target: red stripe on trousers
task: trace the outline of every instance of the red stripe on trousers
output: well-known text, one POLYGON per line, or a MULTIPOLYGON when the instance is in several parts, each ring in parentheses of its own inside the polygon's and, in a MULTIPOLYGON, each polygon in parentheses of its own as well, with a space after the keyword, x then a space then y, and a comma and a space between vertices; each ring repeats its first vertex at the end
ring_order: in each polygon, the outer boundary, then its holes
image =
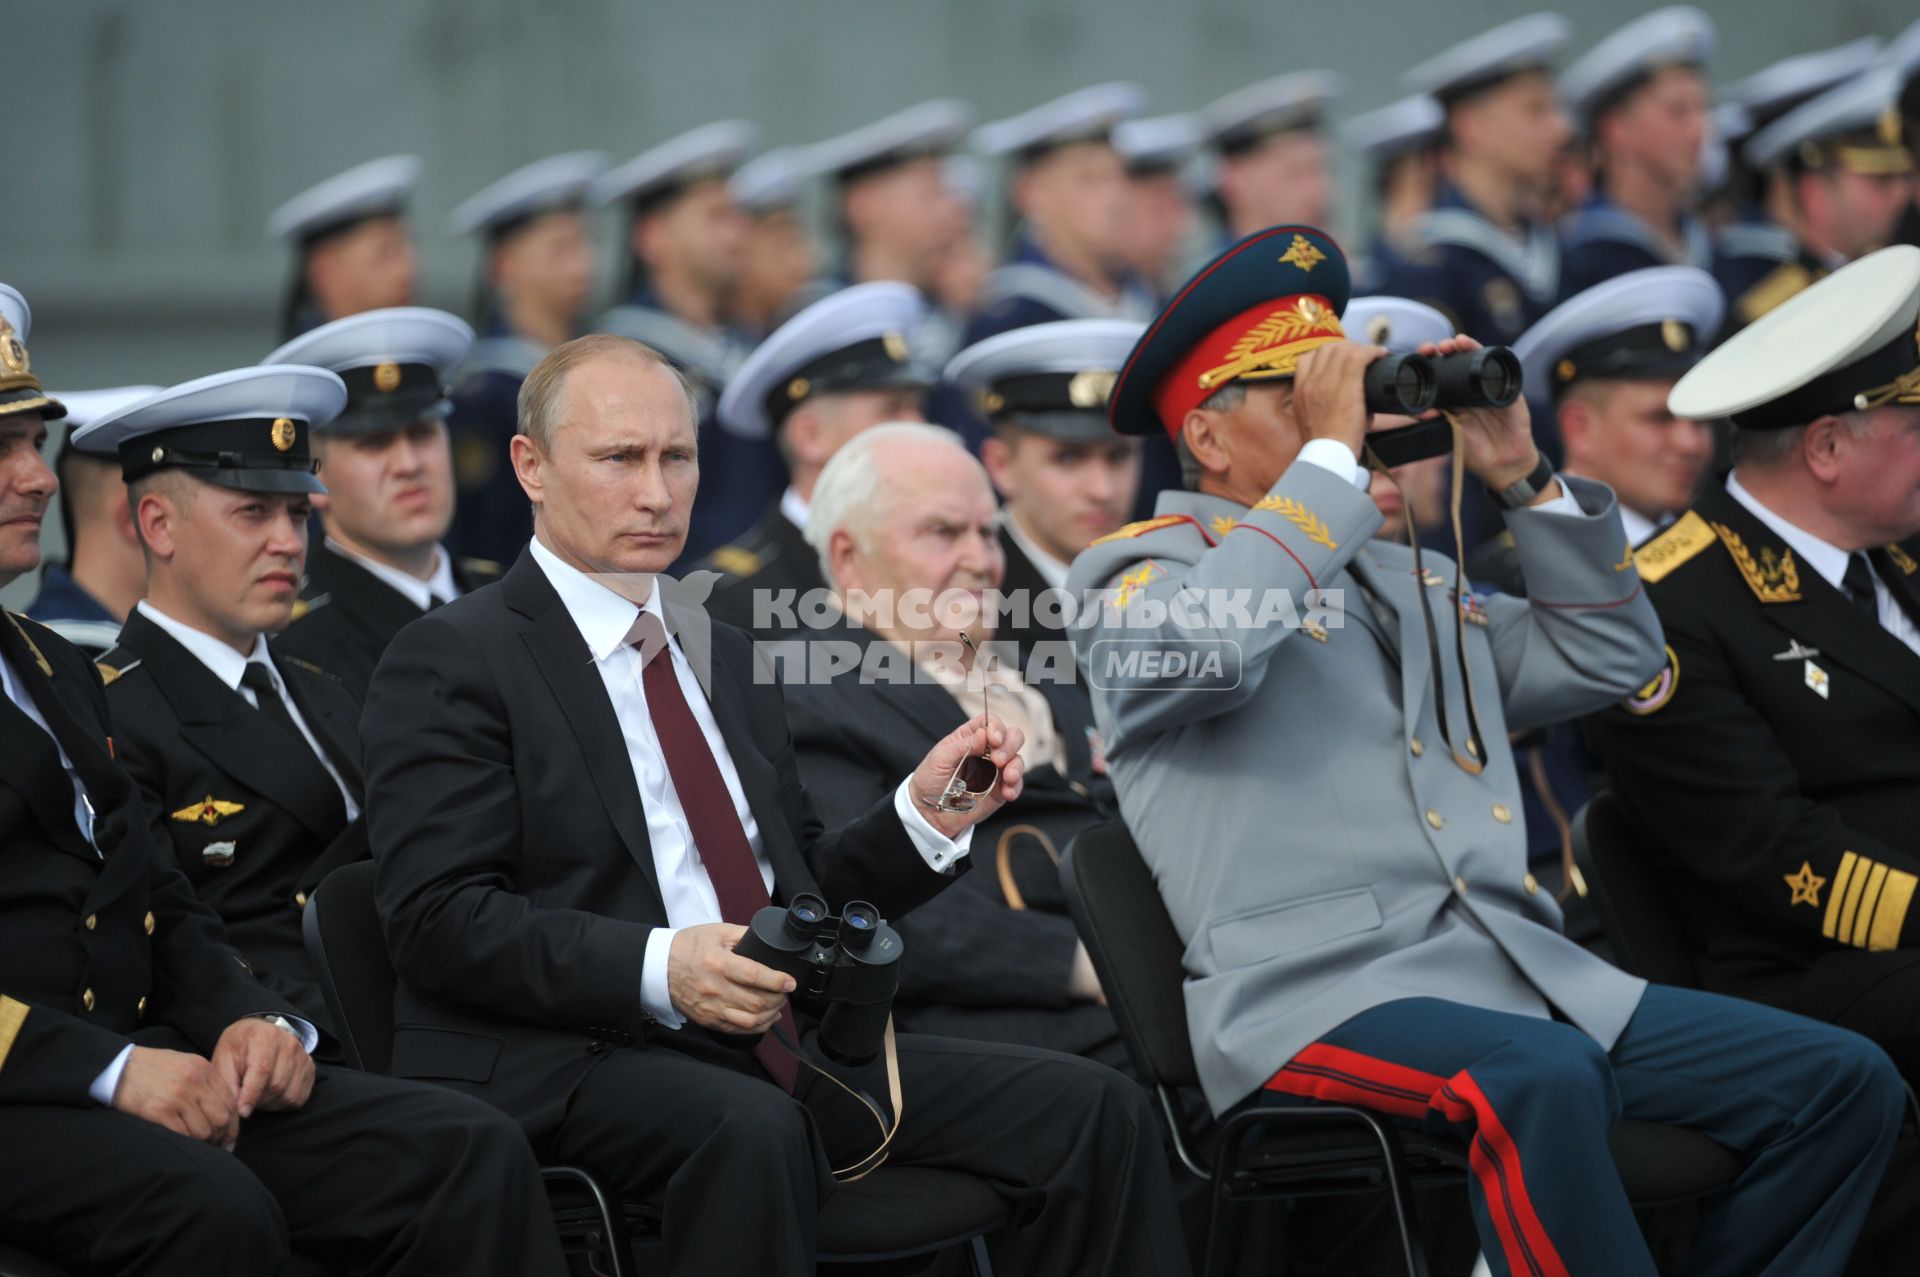
POLYGON ((1534 1209, 1523 1175, 1519 1150, 1491 1103, 1468 1072, 1463 1070, 1447 1083, 1453 1094, 1436 1096, 1436 1107, 1450 1122, 1461 1123, 1471 1120, 1478 1132, 1469 1160, 1489 1194, 1489 1211, 1508 1251, 1509 1266, 1524 1272, 1513 1260, 1517 1250, 1530 1253, 1544 1277, 1568 1277, 1568 1270, 1534 1209), (1511 1223, 1492 1207, 1493 1187, 1502 1183, 1523 1237, 1511 1238, 1511 1223))

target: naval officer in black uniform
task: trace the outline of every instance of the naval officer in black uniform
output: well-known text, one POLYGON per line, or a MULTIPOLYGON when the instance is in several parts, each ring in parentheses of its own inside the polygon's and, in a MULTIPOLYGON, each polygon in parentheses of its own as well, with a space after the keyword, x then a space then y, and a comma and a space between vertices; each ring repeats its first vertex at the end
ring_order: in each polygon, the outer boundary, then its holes
MULTIPOLYGON (((137 789, 113 760, 117 745, 96 667, 50 629, 10 613, 0 617, 0 1146, 17 1155, 0 1182, 0 1240, 76 1274, 144 1272, 246 1277, 282 1270, 290 1249, 357 1271, 392 1275, 484 1270, 555 1274, 561 1265, 531 1153, 511 1124, 483 1106, 434 1088, 314 1065, 304 1050, 316 1036, 295 1007, 256 981, 212 914, 152 844, 137 789)), ((0 587, 39 566, 39 525, 57 484, 39 455, 47 420, 62 411, 39 387, 0 304, 0 587)))
POLYGON ((346 400, 341 378, 323 369, 283 365, 239 370, 189 382, 96 421, 80 433, 80 445, 117 449, 149 562, 149 587, 102 666, 117 730, 117 756, 140 789, 159 853, 184 872, 264 981, 322 1027, 331 1021, 303 948, 300 918, 309 894, 331 868, 366 857, 356 699, 337 679, 302 660, 270 651, 266 638, 287 626, 303 571, 311 496, 319 489, 307 443, 313 423, 330 421, 346 400))
POLYGON ((401 307, 335 321, 269 354, 266 364, 305 364, 333 370, 347 384, 347 406, 340 415, 312 432, 324 492, 312 498, 326 535, 321 546, 311 547, 292 622, 276 642, 276 650, 323 667, 360 699, 387 644, 402 627, 431 609, 498 577, 501 567, 490 560, 453 557, 444 543, 456 503, 448 424, 447 376, 468 357, 474 334, 464 322, 442 311, 401 307))

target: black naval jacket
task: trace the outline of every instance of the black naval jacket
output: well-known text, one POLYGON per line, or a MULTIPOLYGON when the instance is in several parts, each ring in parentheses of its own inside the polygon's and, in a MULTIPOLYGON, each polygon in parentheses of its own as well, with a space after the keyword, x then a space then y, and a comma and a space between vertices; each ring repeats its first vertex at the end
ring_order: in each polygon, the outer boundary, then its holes
MULTIPOLYGON (((222 917, 234 944, 253 964, 263 982, 299 1006, 301 1015, 321 1027, 331 1022, 304 950, 301 918, 307 896, 328 871, 368 856, 364 818, 348 823, 339 790, 313 751, 255 708, 152 620, 136 610, 122 632, 121 644, 101 662, 119 736, 119 756, 143 796, 157 851, 183 871, 203 901, 222 917)), ((275 663, 304 719, 357 801, 362 802, 357 702, 335 678, 304 662, 276 652, 275 663)))
MULTIPOLYGON (((1094 771, 1095 741, 1090 700, 1082 686, 1040 683, 1065 749, 1066 775, 1046 765, 1027 772, 1022 795, 975 829, 971 846, 975 872, 894 923, 907 946, 895 1014, 908 1030, 1085 1053, 1117 1045, 1117 1027, 1107 1008, 1068 1000, 1067 984, 1077 943, 1055 857, 1081 829, 1117 814, 1111 781, 1094 771)), ((785 689, 800 773, 828 825, 845 822, 887 796, 938 741, 967 721, 960 703, 937 682, 864 681, 858 664, 823 683, 796 682, 785 689)), ((863 649, 886 642, 866 629, 827 631, 819 639, 859 642, 863 649)))
MULTIPOLYGON (((1715 483, 1680 520, 1638 550, 1638 568, 1665 629, 1668 657, 1663 673, 1632 699, 1587 721, 1587 732, 1632 812, 1659 837, 1673 893, 1710 988, 1832 1018, 1890 970, 1891 949, 1920 945, 1920 748, 1920 657, 1799 561, 1766 526, 1715 483)), ((1879 554, 1877 569, 1911 614, 1920 617, 1919 538, 1879 554)))
MULTIPOLYGON (((374 670, 388 643, 405 625, 425 614, 412 601, 352 559, 324 543, 309 556, 307 573, 290 626, 273 641, 276 651, 296 656, 335 675, 358 700, 363 700, 374 670)), ((488 560, 455 558, 452 576, 462 595, 498 579, 501 565, 488 560)))
MULTIPOLYGON (((1053 612, 1040 606, 1040 596, 1053 588, 1004 527, 997 534, 1006 563, 1000 591, 1010 599, 1024 593, 1027 609, 1024 626, 1011 624, 1019 618, 1016 612, 1002 617, 1002 623, 995 635, 997 639, 1015 644, 1023 664, 1037 642, 1066 644, 1060 652, 1063 659, 1054 663, 1072 666, 1071 631, 1048 625, 1044 618, 1053 616, 1053 612)), ((1083 687, 1078 696, 1084 701, 1089 697, 1083 687)))
POLYGON ((788 519, 776 500, 746 532, 733 542, 716 549, 695 565, 696 569, 722 572, 706 604, 711 617, 747 630, 762 638, 795 637, 781 626, 754 631, 753 600, 756 591, 792 591, 784 606, 797 611, 799 601, 810 591, 827 588, 816 551, 806 541, 803 531, 788 519))
POLYGON ((0 696, 0 960, 0 1104, 89 1104, 90 1084, 130 1041, 211 1053, 225 1029, 238 1019, 261 1013, 304 1014, 256 982, 215 916, 150 840, 137 789, 113 759, 117 748, 100 674, 78 650, 41 625, 9 613, 0 622, 0 650, 67 752, 94 808, 96 853, 75 825, 71 788, 53 739, 0 696))
MULTIPOLYGON (((557 1126, 579 1081, 612 1044, 672 1049, 707 1035, 693 1023, 671 1031, 655 1028, 639 997, 648 934, 668 923, 648 837, 646 814, 617 716, 583 636, 538 563, 525 552, 500 584, 440 607, 397 637, 375 677, 362 722, 379 908, 401 984, 397 999, 393 1074, 452 1082, 504 1108, 536 1135, 557 1126)), ((889 918, 902 914, 956 881, 929 868, 914 849, 890 797, 842 828, 825 829, 799 776, 779 688, 756 678, 751 638, 737 628, 712 624, 710 703, 773 869, 775 903, 812 891, 834 904, 869 899, 889 918)), ((697 671, 700 618, 669 605, 671 621, 697 671)))

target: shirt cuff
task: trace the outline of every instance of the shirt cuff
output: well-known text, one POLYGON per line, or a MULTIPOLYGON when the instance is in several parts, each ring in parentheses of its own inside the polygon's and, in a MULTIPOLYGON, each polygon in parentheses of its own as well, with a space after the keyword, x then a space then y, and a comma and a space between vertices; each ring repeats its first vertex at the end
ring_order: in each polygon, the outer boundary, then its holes
POLYGON ((646 943, 641 976, 641 1007, 665 1028, 678 1029, 686 1022, 671 1002, 667 973, 671 945, 679 929, 664 927, 651 929, 646 943))
POLYGON ((960 860, 969 855, 973 826, 963 829, 957 837, 951 839, 932 826, 918 809, 911 796, 910 779, 901 783, 894 795, 895 810, 916 850, 933 872, 951 874, 960 860))
POLYGON ((1367 468, 1359 464, 1355 452, 1345 443, 1336 439, 1323 437, 1310 440, 1300 448, 1296 459, 1321 467, 1350 482, 1361 491, 1367 490, 1371 476, 1367 468))
POLYGON ((121 1050, 93 1081, 89 1088, 89 1094, 96 1102, 104 1106, 111 1107, 123 1071, 134 1047, 130 1044, 121 1050))
MULTIPOLYGON (((309 1055, 317 1048, 320 1034, 314 1025, 297 1016, 283 1015, 295 1028, 304 1051, 309 1055)), ((246 1018, 263 1018, 267 1015, 284 1013, 265 1012, 261 1013, 253 1013, 246 1018)))
POLYGON ((1522 507, 1527 510, 1537 512, 1547 512, 1564 515, 1584 516, 1585 512, 1566 483, 1562 481, 1560 495, 1538 505, 1522 507))

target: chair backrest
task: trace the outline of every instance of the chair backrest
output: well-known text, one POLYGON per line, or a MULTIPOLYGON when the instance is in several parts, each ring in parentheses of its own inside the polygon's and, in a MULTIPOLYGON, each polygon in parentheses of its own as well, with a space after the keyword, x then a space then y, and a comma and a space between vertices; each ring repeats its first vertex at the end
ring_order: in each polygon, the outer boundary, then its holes
POLYGON ((1187 1027, 1183 988, 1182 944, 1150 872, 1127 828, 1116 820, 1085 829, 1072 840, 1062 858, 1061 871, 1068 906, 1100 980, 1135 1067, 1146 1084, 1191 1088, 1199 1083, 1187 1027))
POLYGON ((390 1068, 393 1043, 393 1005, 397 982, 374 901, 375 865, 363 860, 332 871, 310 895, 303 917, 303 936, 309 959, 320 981, 347 1064, 368 1072, 385 1074, 390 1068))
POLYGON ((1671 889, 1656 865, 1660 850, 1659 839, 1631 814, 1615 793, 1602 789, 1574 819, 1574 853, 1604 931, 1618 961, 1633 974, 1664 984, 1693 988, 1701 987, 1699 970, 1682 915, 1672 902, 1671 889))

